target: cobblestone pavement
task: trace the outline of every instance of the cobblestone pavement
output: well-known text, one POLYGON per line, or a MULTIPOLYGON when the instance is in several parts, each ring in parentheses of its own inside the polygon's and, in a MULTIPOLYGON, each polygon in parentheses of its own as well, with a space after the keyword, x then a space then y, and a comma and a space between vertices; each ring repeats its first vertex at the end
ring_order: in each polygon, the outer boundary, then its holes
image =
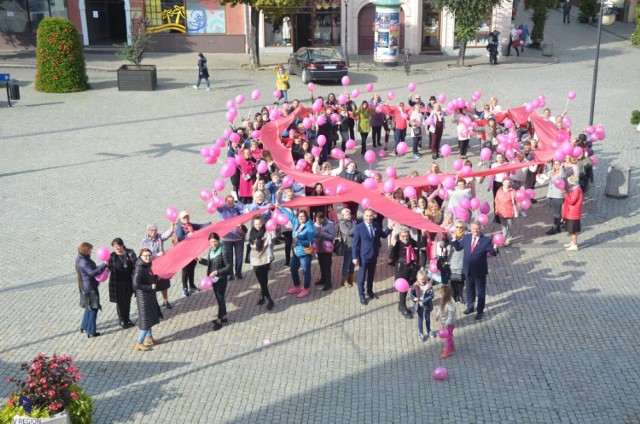
MULTIPOLYGON (((639 162, 638 135, 627 120, 640 94, 634 79, 640 66, 639 51, 611 32, 604 32, 595 122, 605 124, 608 138, 595 146, 601 161, 585 208, 579 253, 562 250, 567 235, 544 236, 552 218, 544 200, 515 225, 516 242, 491 261, 486 318, 479 323, 461 314, 456 326, 456 354, 440 361, 441 340, 418 341, 414 321, 399 316, 391 269, 381 256, 375 289, 381 296, 364 308, 358 303, 355 289, 337 288, 327 293, 315 290, 303 301, 284 294, 291 281, 279 249, 269 282, 277 304, 271 313, 256 305, 259 285, 246 265, 244 279, 231 282, 228 293, 230 324, 213 334, 210 323, 218 309, 211 291, 181 299, 176 277, 169 295, 175 306, 153 333, 162 343, 146 354, 132 350, 137 329, 121 330, 105 287, 97 326, 104 336, 88 340, 77 331, 80 318, 73 265, 76 246, 83 241, 105 247, 117 235, 136 250, 149 222, 168 225, 162 213, 169 204, 190 211, 194 222, 210 221, 197 195, 200 189, 211 186, 219 167, 203 165, 198 149, 223 133, 225 100, 260 87, 266 103, 274 81, 270 72, 227 70, 215 71, 213 92, 192 90, 194 72, 167 69, 159 73, 159 90, 149 93, 118 93, 114 73, 90 71, 92 90, 75 94, 44 94, 33 91, 33 68, 10 69, 21 82, 22 100, 0 114, 0 216, 10 237, 0 248, 0 322, 0 399, 12 390, 6 379, 38 352, 62 352, 74 356, 85 377, 83 385, 95 400, 97 423, 242 422, 326 422, 597 423, 636 423, 640 421, 638 347, 639 289, 636 280, 640 222, 637 172, 632 172, 630 197, 618 201, 603 196, 608 165, 636 166, 639 162), (448 367, 449 379, 438 383, 429 376, 439 364, 448 367)), ((579 92, 568 108, 576 129, 587 123, 596 29, 581 25, 561 26, 561 13, 551 12, 546 37, 556 41, 556 62, 534 66, 512 56, 497 68, 479 64, 468 69, 425 68, 408 77, 398 71, 352 71, 352 86, 361 88, 371 81, 382 94, 392 90, 404 98, 408 81, 416 82, 423 97, 444 92, 450 97, 468 97, 476 90, 498 97, 504 107, 519 105, 543 92, 554 114, 563 110, 567 91, 579 92)), ((419 162, 405 156, 398 161, 399 174, 429 167, 427 156, 419 162)), ((294 76, 290 97, 307 97, 307 89, 294 76)), ((339 85, 317 84, 319 93, 342 92, 339 85)), ((448 124, 444 139, 454 145, 453 125, 448 124)), ((379 167, 389 166, 394 158, 380 160, 379 167)), ((546 188, 537 189, 538 199, 544 199, 546 188)), ((439 160, 442 167, 451 169, 450 161, 439 160)), ((314 282, 320 274, 314 264, 314 282)), ((334 266, 334 283, 340 279, 334 266)))

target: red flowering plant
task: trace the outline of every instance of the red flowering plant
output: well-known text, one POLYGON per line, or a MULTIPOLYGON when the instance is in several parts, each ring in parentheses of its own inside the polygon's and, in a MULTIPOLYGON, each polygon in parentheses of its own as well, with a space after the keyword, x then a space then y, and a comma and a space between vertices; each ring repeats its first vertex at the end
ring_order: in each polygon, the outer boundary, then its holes
POLYGON ((72 364, 73 359, 69 356, 53 354, 51 358, 43 354, 39 354, 29 363, 21 363, 21 370, 28 372, 28 377, 24 381, 18 378, 9 378, 9 381, 15 383, 19 390, 12 392, 10 401, 15 402, 16 396, 18 399, 27 398, 30 402, 30 409, 46 409, 52 415, 62 411, 78 398, 78 394, 71 387, 83 378, 79 372, 78 368, 72 364))

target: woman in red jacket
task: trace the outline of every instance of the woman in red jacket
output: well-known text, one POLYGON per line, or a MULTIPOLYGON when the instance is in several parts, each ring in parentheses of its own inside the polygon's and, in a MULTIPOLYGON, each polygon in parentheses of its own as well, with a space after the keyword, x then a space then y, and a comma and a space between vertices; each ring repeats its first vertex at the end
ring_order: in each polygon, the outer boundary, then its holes
POLYGON ((495 198, 495 215, 499 217, 502 227, 502 231, 505 238, 504 246, 508 246, 511 244, 512 236, 512 228, 513 218, 517 216, 517 211, 515 203, 515 191, 511 186, 511 181, 508 177, 504 177, 502 187, 498 189, 495 198))
POLYGON ((564 196, 562 211, 562 216, 565 221, 566 228, 571 237, 571 242, 564 245, 566 251, 578 251, 577 238, 578 234, 581 230, 580 221, 582 212, 583 192, 579 185, 579 179, 578 175, 571 175, 567 180, 568 186, 564 196))

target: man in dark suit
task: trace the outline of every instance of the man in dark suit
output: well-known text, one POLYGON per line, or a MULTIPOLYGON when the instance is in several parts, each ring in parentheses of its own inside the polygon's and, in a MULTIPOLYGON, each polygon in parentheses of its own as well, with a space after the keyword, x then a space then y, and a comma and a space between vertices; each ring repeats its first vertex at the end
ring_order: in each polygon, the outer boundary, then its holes
POLYGON ((474 305, 477 291, 478 302, 477 309, 476 320, 482 320, 485 302, 486 277, 488 273, 487 255, 496 256, 498 253, 497 245, 492 245, 491 239, 481 234, 480 224, 474 221, 470 227, 471 233, 463 235, 460 240, 454 239, 451 244, 454 249, 459 251, 464 249, 463 264, 463 271, 467 285, 466 290, 466 295, 467 309, 463 312, 466 315, 475 312, 474 305))
POLYGON ((374 221, 374 213, 372 209, 367 209, 364 213, 364 217, 363 221, 355 226, 352 251, 353 263, 359 265, 358 276, 358 292, 361 304, 366 305, 368 300, 365 297, 365 277, 366 279, 366 295, 371 299, 377 298, 373 291, 373 283, 379 251, 380 237, 385 238, 391 233, 392 229, 381 230, 379 223, 374 221))

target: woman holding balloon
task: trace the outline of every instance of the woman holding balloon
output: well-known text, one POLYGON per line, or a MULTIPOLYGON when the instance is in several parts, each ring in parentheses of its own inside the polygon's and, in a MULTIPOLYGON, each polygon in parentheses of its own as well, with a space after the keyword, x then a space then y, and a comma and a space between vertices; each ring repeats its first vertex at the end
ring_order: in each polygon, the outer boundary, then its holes
POLYGON ((130 319, 130 313, 131 299, 133 295, 133 275, 137 258, 136 254, 133 250, 126 248, 122 239, 118 237, 112 240, 112 246, 115 250, 111 254, 109 260, 109 267, 110 271, 109 280, 109 292, 110 302, 116 303, 117 312, 121 328, 128 329, 134 325, 130 319))
POLYGON ((515 191, 511 186, 511 181, 509 177, 504 177, 502 187, 497 191, 495 199, 495 215, 499 217, 502 228, 502 232, 505 239, 504 246, 508 246, 511 244, 513 219, 518 216, 518 211, 515 196, 515 191))
POLYGON ((431 150, 432 154, 432 159, 436 159, 439 157, 444 157, 439 153, 440 149, 440 145, 445 125, 445 113, 442 109, 441 104, 436 104, 433 111, 432 111, 427 120, 427 124, 429 125, 430 141, 431 150))
POLYGON ((243 149, 242 154, 238 157, 236 157, 236 162, 240 171, 240 175, 238 191, 239 201, 244 204, 248 204, 251 203, 253 196, 253 185, 255 181, 257 173, 255 162, 249 149, 243 149))
POLYGON ((213 331, 219 331, 222 327, 222 323, 228 323, 225 296, 227 284, 227 277, 232 274, 232 264, 225 261, 225 256, 222 251, 222 246, 219 235, 213 231, 209 236, 210 248, 206 258, 200 258, 199 263, 207 266, 207 275, 201 282, 201 288, 206 289, 212 287, 218 304, 218 313, 217 318, 213 323, 213 331))
MULTIPOLYGON (((89 242, 82 242, 78 248, 78 254, 76 258, 76 267, 77 279, 80 296, 80 305, 84 310, 83 317, 80 328, 81 333, 87 332, 87 338, 101 336, 96 330, 96 323, 98 310, 101 309, 97 278, 108 269, 109 251, 105 248, 99 249, 100 257, 105 263, 99 266, 90 258, 93 247, 89 242)), ((100 277, 100 281, 105 281, 106 277, 104 279, 100 277)))
POLYGON ((546 175, 548 176, 549 180, 547 197, 553 214, 553 224, 550 230, 545 232, 546 235, 554 235, 561 232, 562 208, 564 195, 565 181, 565 173, 561 161, 555 160, 546 175))
POLYGON ((313 251, 313 244, 315 240, 315 231, 312 223, 309 219, 307 212, 303 210, 299 210, 296 217, 290 210, 279 206, 279 211, 285 214, 293 225, 292 233, 294 248, 294 255, 291 260, 290 269, 294 286, 287 291, 287 294, 296 294, 299 299, 308 296, 311 283, 311 262, 313 251), (298 272, 301 267, 304 275, 304 285, 302 289, 300 287, 300 280, 298 272))
POLYGON ((409 117, 409 123, 411 130, 411 136, 413 140, 412 149, 413 157, 417 159, 421 158, 421 155, 418 150, 418 146, 422 143, 423 131, 424 117, 421 111, 421 103, 417 102, 419 103, 415 103, 409 117))
MULTIPOLYGON (((415 282, 419 266, 418 257, 416 247, 416 242, 410 236, 410 231, 406 226, 399 229, 399 234, 390 254, 390 258, 395 264, 394 276, 395 280, 400 278, 405 279, 411 285, 415 282)), ((406 306, 407 291, 399 292, 399 298, 398 309, 400 313, 408 319, 412 319, 412 311, 406 306)))
POLYGON ((371 119, 375 114, 374 110, 370 109, 368 101, 363 101, 360 106, 352 114, 354 118, 358 120, 357 127, 358 131, 361 137, 361 151, 363 155, 366 151, 366 143, 368 136, 371 131, 371 119))

